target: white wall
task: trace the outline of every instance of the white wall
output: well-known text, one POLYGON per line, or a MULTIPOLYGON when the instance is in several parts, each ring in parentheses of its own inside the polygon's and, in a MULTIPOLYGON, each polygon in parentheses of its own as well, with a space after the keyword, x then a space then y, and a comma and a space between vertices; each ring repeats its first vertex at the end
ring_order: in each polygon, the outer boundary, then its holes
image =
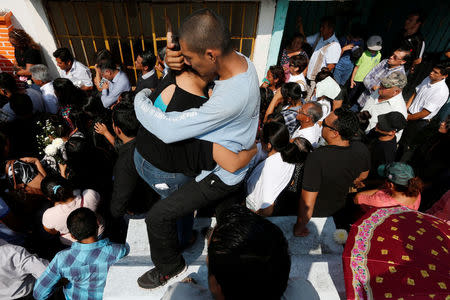
POLYGON ((257 28, 257 34, 255 42, 253 57, 253 61, 259 77, 260 81, 266 76, 265 72, 266 66, 272 34, 276 5, 276 0, 261 0, 260 6, 260 10, 257 28))
POLYGON ((41 47, 41 51, 44 57, 45 63, 49 68, 52 75, 56 77, 58 73, 56 65, 54 60, 52 54, 57 48, 55 41, 53 37, 51 27, 43 5, 42 0, 0 0, 0 10, 11 11, 13 15, 11 20, 14 27, 21 28, 25 30, 41 47))

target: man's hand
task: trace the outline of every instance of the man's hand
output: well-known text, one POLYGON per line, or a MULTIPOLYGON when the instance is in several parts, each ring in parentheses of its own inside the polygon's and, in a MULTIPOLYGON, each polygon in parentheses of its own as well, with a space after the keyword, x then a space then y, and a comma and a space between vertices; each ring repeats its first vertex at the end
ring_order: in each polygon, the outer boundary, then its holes
POLYGON ((105 124, 98 122, 94 125, 95 132, 99 134, 104 135, 108 132, 107 126, 105 124))
POLYGON ((109 82, 105 81, 102 85, 102 90, 107 90, 109 87, 109 82))
POLYGON ((294 236, 299 237, 304 237, 308 236, 310 232, 309 231, 305 224, 300 223, 296 223, 294 226, 293 232, 294 236))
POLYGON ((350 84, 350 88, 353 89, 355 86, 357 84, 353 81, 355 80, 351 80, 350 84))
POLYGON ((348 50, 351 50, 354 46, 354 44, 347 44, 349 45, 345 45, 342 49, 343 53, 344 52, 348 50))
POLYGON ((171 69, 176 70, 180 70, 183 68, 184 64, 184 58, 182 55, 181 51, 178 51, 172 50, 175 46, 175 45, 172 41, 172 27, 169 19, 166 15, 166 20, 167 32, 166 36, 167 40, 166 54, 165 58, 165 62, 169 67, 171 69))

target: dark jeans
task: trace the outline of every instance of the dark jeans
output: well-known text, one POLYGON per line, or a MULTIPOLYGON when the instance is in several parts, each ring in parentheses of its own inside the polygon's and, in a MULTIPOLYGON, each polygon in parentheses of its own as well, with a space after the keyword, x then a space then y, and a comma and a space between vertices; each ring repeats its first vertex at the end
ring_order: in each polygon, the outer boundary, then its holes
MULTIPOLYGON (((184 184, 190 181, 192 178, 180 173, 167 173, 157 168, 143 158, 139 152, 135 149, 134 158, 135 165, 138 173, 145 182, 161 196, 161 200, 165 201, 165 199, 184 184)), ((186 215, 181 215, 179 220, 177 222, 178 240, 181 247, 188 245, 193 235, 192 227, 194 218, 193 214, 188 214, 186 215)))
POLYGON ((169 274, 183 264, 184 260, 178 247, 178 239, 176 227, 176 220, 181 217, 192 213, 196 210, 210 206, 216 207, 217 215, 224 204, 227 197, 237 191, 241 184, 230 186, 224 184, 215 174, 211 174, 199 182, 193 180, 185 184, 165 199, 156 203, 149 212, 146 219, 147 229, 150 246, 152 260, 155 265, 163 275, 169 274))

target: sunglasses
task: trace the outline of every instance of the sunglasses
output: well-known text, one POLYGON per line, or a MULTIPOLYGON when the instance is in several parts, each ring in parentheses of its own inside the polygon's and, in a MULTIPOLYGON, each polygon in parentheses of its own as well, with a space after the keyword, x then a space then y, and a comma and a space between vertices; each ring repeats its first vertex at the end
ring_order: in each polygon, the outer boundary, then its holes
POLYGON ((339 131, 337 129, 333 127, 328 125, 329 124, 326 124, 325 120, 323 120, 322 125, 324 127, 326 127, 332 130, 337 131, 339 131))

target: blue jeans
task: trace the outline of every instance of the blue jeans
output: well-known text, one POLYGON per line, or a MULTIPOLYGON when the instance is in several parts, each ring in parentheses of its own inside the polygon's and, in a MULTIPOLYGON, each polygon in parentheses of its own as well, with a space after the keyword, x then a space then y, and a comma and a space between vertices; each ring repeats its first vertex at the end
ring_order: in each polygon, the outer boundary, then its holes
POLYGON ((334 70, 334 72, 333 76, 336 82, 341 86, 343 86, 351 76, 354 66, 350 58, 351 57, 347 55, 342 57, 341 58, 338 62, 334 70))
MULTIPOLYGON (((165 199, 172 193, 180 188, 184 184, 193 179, 181 173, 167 173, 157 168, 143 158, 141 154, 135 149, 134 156, 134 161, 137 172, 143 180, 161 196, 161 200, 165 199)), ((192 237, 192 230, 194 218, 192 213, 177 220, 177 228, 179 244, 182 247, 188 244, 192 237)))

